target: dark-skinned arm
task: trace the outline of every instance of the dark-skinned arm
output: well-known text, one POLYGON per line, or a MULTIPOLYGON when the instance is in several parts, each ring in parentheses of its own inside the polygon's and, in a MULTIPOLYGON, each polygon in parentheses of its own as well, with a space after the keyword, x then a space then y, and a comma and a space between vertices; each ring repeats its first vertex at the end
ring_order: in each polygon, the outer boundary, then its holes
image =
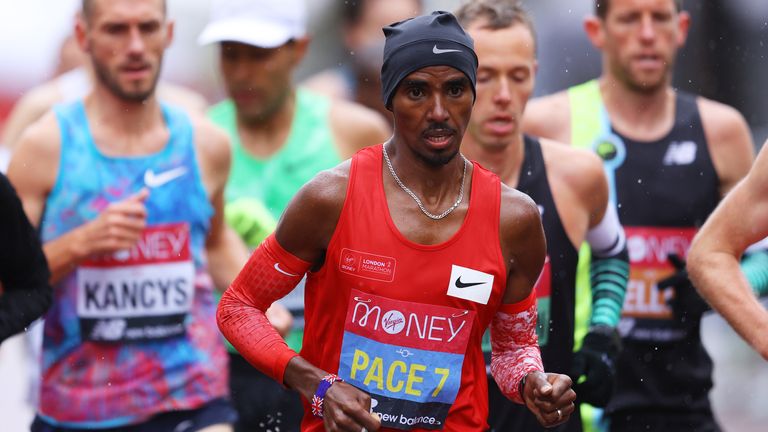
MULTIPOLYGON (((320 173, 300 190, 288 206, 279 223, 273 239, 264 243, 273 242, 264 255, 260 252, 268 245, 263 244, 254 252, 246 266, 222 297, 217 316, 220 329, 236 349, 252 364, 263 372, 298 392, 307 400, 311 400, 322 378, 330 373, 313 365, 288 348, 264 316, 266 306, 291 290, 307 270, 322 266, 327 246, 335 229, 342 209, 348 181, 349 161, 331 170, 320 173), (291 280, 286 280, 284 289, 278 295, 274 291, 275 283, 265 284, 267 278, 275 278, 272 261, 258 261, 260 256, 274 258, 284 272, 293 275, 291 280)), ((346 383, 338 382, 332 385, 325 395, 323 407, 325 428, 329 431, 366 429, 370 431, 378 430, 380 421, 369 414, 371 396, 346 383)))
POLYGON ((536 297, 533 288, 543 266, 546 254, 546 245, 540 217, 537 207, 529 197, 502 186, 502 197, 500 226, 501 246, 507 269, 507 285, 502 305, 494 318, 491 329, 493 350, 491 369, 494 377, 505 395, 515 401, 524 403, 545 428, 566 422, 574 409, 575 394, 571 388, 571 379, 566 375, 543 373, 535 330, 536 324, 536 297))

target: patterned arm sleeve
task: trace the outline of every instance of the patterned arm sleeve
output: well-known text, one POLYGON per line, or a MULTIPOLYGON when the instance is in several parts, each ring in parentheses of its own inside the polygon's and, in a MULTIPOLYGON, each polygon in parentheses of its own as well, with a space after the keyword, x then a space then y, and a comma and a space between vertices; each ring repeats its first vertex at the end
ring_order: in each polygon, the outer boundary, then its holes
POLYGON ((496 314, 491 325, 492 358, 491 363, 491 372, 501 391, 507 398, 519 404, 524 403, 520 390, 520 383, 527 374, 536 371, 544 371, 536 333, 537 315, 535 289, 527 298, 515 304, 503 305, 496 314))
POLYGON ((609 203, 607 211, 602 221, 588 232, 587 239, 592 251, 592 256, 590 264, 590 277, 592 293, 592 314, 590 322, 590 327, 602 325, 615 328, 618 324, 626 292, 629 275, 629 259, 624 231, 619 222, 614 206, 609 203))
POLYGON ((268 237, 253 253, 246 265, 229 288, 223 295, 218 307, 217 322, 222 333, 244 358, 260 371, 281 383, 288 363, 297 353, 290 349, 270 323, 265 313, 272 303, 288 294, 299 282, 311 264, 292 255, 280 246, 273 234, 268 237))

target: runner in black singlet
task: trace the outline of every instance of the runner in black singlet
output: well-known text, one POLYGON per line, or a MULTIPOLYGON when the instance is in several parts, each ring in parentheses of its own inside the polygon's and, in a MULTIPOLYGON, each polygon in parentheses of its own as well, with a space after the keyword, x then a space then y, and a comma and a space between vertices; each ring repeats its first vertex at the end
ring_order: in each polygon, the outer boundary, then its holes
POLYGON ((603 73, 600 78, 531 103, 526 115, 525 129, 529 132, 592 149, 603 158, 612 196, 626 231, 631 266, 629 283, 620 326, 624 348, 617 365, 619 387, 607 410, 611 431, 719 431, 707 395, 712 386, 712 363, 700 340, 700 320, 706 306, 681 270, 693 236, 723 195, 747 173, 753 157, 751 137, 744 118, 732 108, 707 99, 675 91, 670 84, 677 49, 683 45, 691 20, 678 1, 637 2, 632 0, 602 0, 595 3, 595 15, 584 22, 588 37, 603 54, 603 73))
MULTIPOLYGON (((474 39, 479 60, 477 100, 462 147, 469 157, 478 161, 499 175, 504 183, 529 195, 538 204, 547 241, 547 261, 536 286, 538 313, 538 336, 545 367, 571 376, 576 383, 583 373, 587 378, 575 387, 578 399, 606 403, 613 386, 613 371, 611 364, 618 350, 617 326, 628 272, 628 266, 623 234, 615 214, 608 205, 608 189, 599 158, 587 152, 544 140, 524 137, 518 123, 533 88, 536 64, 533 28, 527 14, 515 0, 482 0, 464 5, 457 14, 474 39), (583 348, 574 355, 575 307, 575 288, 579 246, 586 239, 595 249, 595 273, 593 279, 594 314, 589 318, 591 331, 583 348)), ((533 431, 544 429, 523 407, 513 405, 502 396, 493 380, 489 379, 490 412, 489 424, 496 431, 518 430, 533 431)), ((557 430, 581 431, 581 423, 577 415, 557 430)))

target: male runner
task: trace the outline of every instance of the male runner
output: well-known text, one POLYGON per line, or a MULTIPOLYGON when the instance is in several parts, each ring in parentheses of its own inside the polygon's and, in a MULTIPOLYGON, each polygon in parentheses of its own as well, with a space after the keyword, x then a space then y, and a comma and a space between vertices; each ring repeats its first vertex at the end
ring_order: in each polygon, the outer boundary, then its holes
POLYGON ((0 172, 0 246, 0 343, 11 336, 26 329, 33 321, 45 313, 51 304, 52 290, 48 280, 49 272, 46 260, 36 233, 26 216, 21 203, 13 187, 5 176, 0 172))
POLYGON ((380 71, 384 40, 381 28, 391 23, 422 14, 422 0, 357 0, 338 2, 341 16, 341 27, 345 56, 338 67, 322 71, 310 77, 300 85, 314 91, 336 98, 340 98, 357 102, 378 112, 389 122, 391 118, 391 114, 382 103, 380 97, 381 92, 380 71))
MULTIPOLYGON (((14 105, 4 125, 2 134, 0 138, 0 146, 6 150, 12 152, 17 141, 28 126, 38 120, 56 104, 72 102, 86 96, 92 89, 95 78, 93 69, 87 57, 83 54, 85 64, 77 64, 75 68, 64 71, 53 79, 33 88, 24 94, 14 105)), ((161 101, 178 106, 190 112, 199 113, 204 111, 207 105, 203 96, 189 89, 167 82, 161 81, 157 87, 157 94, 161 101)), ((72 34, 63 45, 68 45, 70 39, 76 39, 72 34)), ((73 49, 81 51, 79 46, 73 49)))
POLYGON ((220 303, 217 322, 225 335, 249 361, 274 379, 299 392, 307 401, 302 430, 420 430, 485 431, 488 411, 485 366, 481 350, 481 336, 492 320, 493 372, 504 394, 532 410, 542 424, 550 426, 565 422, 574 409, 570 378, 564 375, 543 373, 535 331, 536 305, 532 288, 544 262, 545 244, 537 209, 526 196, 501 184, 497 177, 459 155, 459 146, 472 110, 477 62, 471 39, 449 12, 437 12, 384 27, 386 38, 382 71, 382 101, 393 113, 395 133, 387 143, 359 151, 351 160, 317 176, 304 187, 288 207, 275 232, 256 251, 220 303), (305 342, 299 357, 265 323, 264 306, 290 291, 307 271, 305 342))
MULTIPOLYGON (((520 125, 526 103, 534 87, 536 68, 536 44, 532 22, 517 0, 477 0, 460 7, 456 17, 474 40, 479 62, 478 72, 477 101, 461 147, 469 159, 476 160, 500 176, 502 182, 527 194, 536 202, 541 213, 547 244, 548 258, 536 287, 538 312, 538 336, 545 368, 553 372, 569 374, 575 383, 574 388, 580 400, 605 406, 615 383, 613 363, 619 351, 619 337, 616 330, 624 297, 629 268, 624 236, 613 206, 608 205, 608 187, 599 158, 587 151, 523 135, 520 125), (579 352, 574 355, 574 329, 575 283, 579 247, 586 239, 595 253, 592 263, 592 315, 589 321, 590 330, 579 352), (583 373, 587 380, 577 382, 583 373)), ((491 379, 489 385, 490 408, 489 425, 496 431, 530 431, 543 429, 529 412, 505 399, 491 379)), ((578 412, 560 430, 581 431, 581 423, 578 412)))
MULTIPOLYGON (((389 126, 371 110, 349 102, 330 99, 293 86, 292 76, 307 51, 309 39, 306 33, 306 6, 304 0, 215 0, 212 5, 212 19, 200 36, 200 43, 219 43, 221 73, 229 98, 210 109, 208 118, 228 132, 232 144, 233 162, 225 193, 227 221, 233 226, 250 247, 255 248, 273 228, 290 200, 302 186, 320 171, 333 167, 362 147, 383 142, 389 135, 389 126)), ((291 430, 299 428, 302 410, 298 396, 255 369, 234 350, 230 349, 230 386, 233 399, 240 415, 235 430, 250 431, 267 430, 276 427, 291 430)), ((289 345, 296 350, 300 349, 303 332, 304 297, 301 289, 283 302, 296 316, 294 330, 288 337, 289 345)))
POLYGON ((674 89, 670 85, 676 51, 685 41, 690 19, 678 0, 601 0, 595 3, 596 15, 585 20, 585 30, 592 43, 603 52, 603 72, 600 78, 529 104, 524 129, 529 133, 592 149, 603 158, 611 193, 627 236, 630 261, 630 280, 619 327, 624 345, 617 364, 618 389, 607 408, 611 430, 637 430, 702 431, 718 430, 707 395, 712 386, 712 363, 700 340, 700 318, 706 306, 685 277, 662 281, 680 267, 695 233, 724 194, 747 173, 753 157, 751 138, 744 118, 731 107, 674 89))
POLYGON ((713 213, 695 237, 689 253, 688 267, 691 278, 700 293, 764 359, 768 360, 768 312, 752 293, 767 295, 768 259, 764 254, 754 254, 748 257, 739 265, 740 258, 751 244, 768 237, 768 151, 765 144, 746 178, 733 189, 713 213))
POLYGON ((83 100, 57 107, 25 132, 9 168, 9 177, 17 188, 30 220, 39 225, 55 288, 55 302, 45 319, 40 407, 31 431, 129 430, 134 431, 228 431, 236 415, 227 397, 227 357, 214 321, 214 286, 227 286, 247 258, 247 249, 223 222, 223 191, 229 168, 228 140, 210 123, 158 102, 155 91, 163 53, 171 41, 174 24, 167 19, 164 0, 84 0, 76 28, 78 40, 91 59, 97 77, 92 92, 83 100))

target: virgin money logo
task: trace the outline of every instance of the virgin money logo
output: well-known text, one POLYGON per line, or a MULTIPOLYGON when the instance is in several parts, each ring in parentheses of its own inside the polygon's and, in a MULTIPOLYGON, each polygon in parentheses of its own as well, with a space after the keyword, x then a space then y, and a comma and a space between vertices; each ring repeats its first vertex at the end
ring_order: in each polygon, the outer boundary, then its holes
POLYGON ((405 316, 400 312, 396 310, 392 310, 386 313, 385 313, 382 319, 382 328, 389 334, 398 334, 405 328, 406 322, 405 316))
POLYGON ((695 228, 687 228, 625 227, 627 238, 627 246, 630 262, 635 265, 668 266, 668 255, 673 253, 679 256, 686 256, 695 232, 695 228))

